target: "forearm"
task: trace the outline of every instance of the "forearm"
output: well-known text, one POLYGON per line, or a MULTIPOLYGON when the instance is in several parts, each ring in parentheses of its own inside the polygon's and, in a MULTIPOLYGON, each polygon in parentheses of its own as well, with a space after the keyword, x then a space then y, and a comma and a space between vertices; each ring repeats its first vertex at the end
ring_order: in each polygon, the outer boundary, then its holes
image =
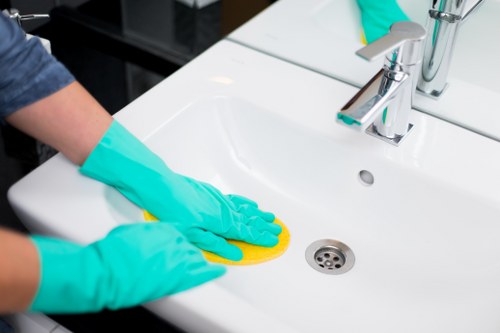
POLYGON ((30 239, 23 235, 15 232, 0 228, 0 314, 22 311, 26 310, 32 302, 38 288, 40 273, 40 265, 38 251, 30 239))
POLYGON ((74 163, 81 165, 106 132, 113 119, 105 109, 77 82, 73 82, 64 88, 49 96, 20 109, 7 117, 7 122, 24 132, 53 147, 62 153, 74 163))

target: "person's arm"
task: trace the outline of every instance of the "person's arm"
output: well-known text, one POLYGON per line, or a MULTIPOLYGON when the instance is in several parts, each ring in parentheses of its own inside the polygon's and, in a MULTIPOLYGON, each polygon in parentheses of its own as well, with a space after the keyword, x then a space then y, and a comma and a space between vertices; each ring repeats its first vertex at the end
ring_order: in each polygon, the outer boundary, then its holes
POLYGON ((19 233, 0 228, 0 313, 10 313, 20 311, 24 311, 31 303, 37 291, 40 277, 39 257, 35 246, 29 238, 19 233))
POLYGON ((112 121, 112 117, 75 79, 69 71, 54 57, 45 50, 37 38, 26 40, 24 33, 15 23, 0 13, 0 90, 0 117, 21 130, 60 151, 76 164, 82 164, 86 157, 104 134, 112 121))
POLYGON ((103 136, 113 120, 111 116, 78 82, 74 82, 49 96, 22 108, 6 117, 6 121, 15 127, 58 150, 74 163, 81 165, 103 136))

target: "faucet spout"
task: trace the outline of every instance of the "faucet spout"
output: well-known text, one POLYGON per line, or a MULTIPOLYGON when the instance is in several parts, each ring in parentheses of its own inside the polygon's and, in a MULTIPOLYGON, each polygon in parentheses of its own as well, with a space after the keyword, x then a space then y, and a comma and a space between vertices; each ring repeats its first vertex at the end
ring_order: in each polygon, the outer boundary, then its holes
MULTIPOLYGON (((388 110, 387 106, 400 97, 399 93, 408 83, 408 75, 404 73, 392 73, 395 78, 391 78, 387 69, 383 68, 349 101, 346 104, 337 115, 337 118, 339 123, 360 131, 365 131, 372 123, 376 122, 385 123, 387 119, 387 114, 388 110)), ((397 133, 393 133, 388 135, 393 138, 397 133)))

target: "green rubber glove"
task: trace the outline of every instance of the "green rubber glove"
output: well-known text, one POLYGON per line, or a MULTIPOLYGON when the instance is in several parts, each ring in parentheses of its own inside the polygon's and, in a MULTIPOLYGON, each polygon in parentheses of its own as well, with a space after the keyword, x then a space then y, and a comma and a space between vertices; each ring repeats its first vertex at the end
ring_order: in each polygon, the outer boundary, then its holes
POLYGON ((365 37, 367 42, 370 43, 388 33, 392 24, 401 21, 411 21, 409 19, 399 6, 396 0, 357 0, 357 2, 361 12, 361 18, 365 37))
POLYGON ((41 277, 39 289, 29 311, 49 313, 79 313, 96 312, 106 308, 112 310, 134 306, 188 289, 220 276, 225 272, 224 266, 209 264, 198 249, 189 243, 183 235, 171 225, 162 223, 138 223, 116 227, 103 239, 87 246, 83 246, 63 240, 37 236, 31 238, 39 252, 41 263, 41 277))
POLYGON ((80 169, 83 174, 114 187, 135 204, 148 211, 162 221, 175 224, 178 229, 185 234, 192 243, 201 248, 232 260, 241 260, 243 255, 239 248, 228 243, 225 239, 235 239, 262 246, 272 247, 278 243, 278 235, 281 231, 281 227, 274 223, 274 214, 259 210, 255 202, 240 196, 224 195, 213 186, 176 173, 169 169, 163 161, 115 120, 80 169))

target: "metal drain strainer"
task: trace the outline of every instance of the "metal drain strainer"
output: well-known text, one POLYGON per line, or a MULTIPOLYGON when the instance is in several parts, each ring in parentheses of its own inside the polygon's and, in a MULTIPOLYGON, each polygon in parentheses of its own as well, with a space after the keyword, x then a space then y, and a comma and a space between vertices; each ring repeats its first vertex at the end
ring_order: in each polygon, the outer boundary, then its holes
POLYGON ((313 242, 306 250, 306 259, 310 266, 323 273, 330 274, 335 274, 335 275, 344 273, 348 271, 353 267, 355 260, 354 254, 350 248, 342 242, 330 239, 324 239, 313 242))

